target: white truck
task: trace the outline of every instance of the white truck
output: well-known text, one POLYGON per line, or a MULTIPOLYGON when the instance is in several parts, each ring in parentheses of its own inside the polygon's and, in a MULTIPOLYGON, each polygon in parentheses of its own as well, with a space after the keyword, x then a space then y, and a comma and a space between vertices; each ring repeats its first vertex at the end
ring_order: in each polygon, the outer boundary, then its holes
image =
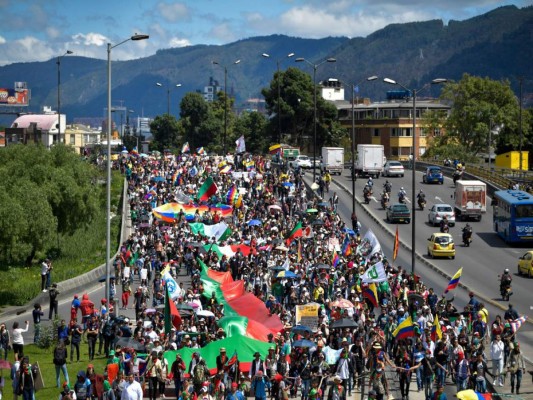
POLYGON ((463 220, 472 219, 480 221, 482 217, 482 213, 486 213, 486 200, 487 192, 486 185, 484 182, 476 180, 457 180, 454 196, 454 211, 456 216, 456 220, 463 220))
POLYGON ((384 155, 384 145, 362 144, 357 144, 357 157, 355 163, 355 176, 371 176, 378 179, 383 171, 383 167, 386 161, 386 157, 384 155))
POLYGON ((338 147, 322 147, 322 153, 321 170, 324 172, 328 171, 331 175, 336 174, 341 175, 344 168, 344 148, 338 147))

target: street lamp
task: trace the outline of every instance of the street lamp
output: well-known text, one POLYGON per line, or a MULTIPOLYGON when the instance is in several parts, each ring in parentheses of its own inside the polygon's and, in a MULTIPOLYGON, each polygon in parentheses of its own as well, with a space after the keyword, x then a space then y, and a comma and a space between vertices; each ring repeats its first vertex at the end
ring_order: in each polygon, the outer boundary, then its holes
MULTIPOLYGON (((276 60, 277 68, 277 73, 278 77, 277 82, 277 108, 278 130, 278 143, 281 143, 282 139, 281 136, 281 110, 280 103, 281 93, 280 95, 281 89, 280 64, 280 63, 284 58, 276 60)), ((270 55, 266 53, 263 53, 261 57, 270 58, 270 55)), ((285 58, 290 58, 294 56, 294 53, 289 53, 285 58)))
POLYGON ((316 130, 317 122, 317 115, 316 117, 317 109, 316 81, 316 72, 318 67, 327 62, 332 63, 336 62, 336 58, 329 58, 317 64, 311 62, 304 58, 296 58, 294 62, 305 62, 313 67, 313 94, 314 92, 313 101, 313 119, 314 117, 313 126, 313 158, 314 156, 313 165, 313 182, 317 181, 316 180, 316 170, 317 146, 317 134, 316 130))
MULTIPOLYGON (((73 51, 68 50, 62 55, 57 57, 57 62, 56 60, 57 68, 57 85, 58 89, 57 102, 58 126, 58 142, 61 142, 61 121, 60 104, 61 106, 60 97, 61 93, 60 88, 60 84, 61 80, 60 77, 60 68, 61 60, 64 56, 73 54, 73 51)), ((64 135, 64 139, 63 141, 65 145, 66 143, 66 138, 64 135)))
POLYGON ((107 91, 107 176, 106 195, 107 199, 106 204, 106 270, 105 293, 105 297, 110 300, 110 284, 109 280, 110 276, 110 254, 111 232, 110 220, 111 208, 111 134, 112 130, 111 113, 111 50, 116 47, 131 40, 136 41, 148 39, 150 35, 140 34, 135 34, 129 38, 115 45, 107 42, 107 76, 108 80, 107 91))
MULTIPOLYGON (((217 65, 224 68, 224 124, 223 147, 223 152, 224 158, 226 155, 226 148, 227 126, 227 70, 228 66, 224 65, 217 61, 212 61, 212 64, 217 65)), ((235 65, 240 63, 242 61, 239 59, 230 64, 231 65, 235 65)))
POLYGON ((412 196, 411 200, 412 206, 412 215, 411 219, 412 237, 411 262, 412 265, 411 270, 413 276, 415 272, 415 250, 416 228, 416 204, 415 200, 416 196, 416 157, 417 153, 416 138, 416 97, 418 92, 425 89, 430 84, 442 84, 447 82, 447 79, 441 78, 435 79, 430 82, 419 89, 409 89, 401 83, 399 83, 392 79, 388 78, 382 79, 386 83, 400 86, 410 93, 412 94, 412 136, 413 140, 412 153, 412 196))
POLYGON ((352 99, 351 131, 351 154, 352 160, 351 165, 352 171, 351 175, 352 181, 352 214, 356 213, 355 212, 355 206, 356 202, 355 197, 355 91, 359 86, 361 84, 366 81, 373 81, 378 79, 378 76, 370 76, 356 84, 351 84, 352 94, 352 99))
MULTIPOLYGON (((167 115, 170 115, 170 94, 171 88, 169 85, 167 88, 167 115)), ((155 84, 159 87, 163 87, 163 84, 162 84, 158 82, 155 84)), ((180 87, 183 85, 180 83, 178 84, 176 84, 175 87, 180 87)))

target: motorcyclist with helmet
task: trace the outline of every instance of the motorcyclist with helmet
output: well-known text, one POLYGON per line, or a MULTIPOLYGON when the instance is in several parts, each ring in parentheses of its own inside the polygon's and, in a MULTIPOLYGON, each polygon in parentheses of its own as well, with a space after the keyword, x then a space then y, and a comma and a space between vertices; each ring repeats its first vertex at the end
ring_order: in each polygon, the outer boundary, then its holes
POLYGON ((417 195, 418 205, 422 211, 424 208, 426 203, 425 194, 422 189, 421 189, 417 195))
POLYGON ((391 193, 392 186, 390 182, 387 179, 383 186, 385 191, 389 194, 391 193))
POLYGON ((382 193, 381 198, 381 205, 384 210, 386 208, 388 204, 390 199, 389 194, 385 189, 382 193))
POLYGON ((364 188, 363 190, 364 200, 366 204, 369 204, 371 195, 372 195, 372 187, 367 184, 364 188))
POLYGON ((512 277, 508 268, 506 268, 500 279, 500 292, 502 296, 502 298, 504 298, 508 288, 511 286, 512 278, 512 277))
POLYGON ((470 245, 472 234, 473 231, 471 226, 470 226, 468 222, 465 227, 462 230, 462 237, 464 245, 468 247, 470 245))
POLYGON ((400 203, 405 203, 406 192, 404 188, 402 186, 400 190, 398 193, 398 198, 400 203))

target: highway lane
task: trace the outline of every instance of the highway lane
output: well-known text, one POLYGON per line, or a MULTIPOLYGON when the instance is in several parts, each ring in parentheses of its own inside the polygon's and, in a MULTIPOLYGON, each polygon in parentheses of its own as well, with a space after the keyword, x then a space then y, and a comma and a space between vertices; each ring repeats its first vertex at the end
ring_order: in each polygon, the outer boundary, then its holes
MULTIPOLYGON (((467 268, 467 265, 478 265, 480 261, 475 261, 475 256, 488 257, 499 261, 502 255, 499 249, 494 250, 488 246, 483 250, 478 249, 485 241, 479 238, 479 226, 489 223, 491 219, 485 215, 480 223, 471 223, 474 227, 474 241, 471 247, 465 249, 459 244, 456 260, 438 260, 428 259, 425 255, 426 244, 425 240, 431 232, 438 231, 438 227, 433 228, 427 225, 427 209, 423 212, 417 210, 417 252, 425 261, 417 260, 416 273, 422 277, 422 281, 429 287, 433 287, 438 295, 442 294, 448 283, 448 279, 425 264, 425 262, 431 263, 452 276, 461 264, 464 268, 463 276, 460 281, 480 296, 485 296, 491 299, 497 297, 497 287, 495 283, 496 272, 481 272, 482 268, 467 268), (469 279, 465 279, 466 273, 473 274, 469 279)), ((385 213, 378 202, 372 202, 368 205, 362 204, 362 191, 366 180, 360 179, 356 183, 356 213, 363 227, 363 235, 369 227, 375 233, 385 254, 391 259, 394 239, 395 224, 388 224, 385 219, 385 213), (379 224, 367 214, 367 210, 381 222, 379 224)), ((333 180, 329 193, 323 195, 327 201, 335 190, 339 196, 339 204, 338 211, 342 219, 349 222, 351 213, 351 183, 348 177, 344 175, 333 180), (340 187, 336 182, 342 183, 340 187)), ((524 353, 528 358, 533 360, 533 325, 526 324, 520 329, 518 336, 524 353)), ((453 183, 446 181, 444 185, 422 185, 429 204, 433 204, 429 197, 443 197, 448 192, 453 194, 453 183)), ((460 311, 469 302, 468 290, 459 288, 452 292, 455 299, 454 303, 460 311)), ((395 264, 410 270, 411 262, 411 252, 402 247, 399 251, 395 264)), ((527 315, 529 311, 528 296, 533 306, 533 297, 526 295, 523 299, 516 295, 511 300, 517 305, 518 311, 527 315), (526 304, 528 308, 521 308, 520 304, 526 304)), ((410 247, 411 241, 411 224, 399 224, 400 240, 410 247)), ((407 182, 410 178, 386 178, 392 183, 394 196, 402 185, 410 195, 410 186, 407 182)), ((502 309, 486 302, 489 313, 489 321, 493 321, 496 315, 503 315, 502 309)), ((458 222, 451 232, 455 240, 461 241, 460 229, 466 223, 458 222)), ((375 188, 380 189, 385 182, 385 178, 380 178, 374 182, 375 188)), ((312 180, 311 174, 306 174, 304 180, 310 184, 312 180)), ((513 281, 517 280, 516 276, 513 281)))

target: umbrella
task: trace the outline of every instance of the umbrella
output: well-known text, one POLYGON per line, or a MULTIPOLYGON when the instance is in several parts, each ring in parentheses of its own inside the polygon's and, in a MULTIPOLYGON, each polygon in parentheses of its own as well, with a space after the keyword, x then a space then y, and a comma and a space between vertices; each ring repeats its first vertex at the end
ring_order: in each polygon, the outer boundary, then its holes
POLYGON ((165 178, 160 176, 157 176, 151 179, 151 180, 155 182, 164 182, 166 179, 165 178))
POLYGON ((290 182, 284 182, 281 184, 285 187, 290 187, 294 186, 294 183, 290 182))
POLYGON ((341 298, 332 302, 331 305, 333 307, 348 308, 352 308, 355 306, 350 301, 346 299, 341 298))
POLYGON ((319 206, 324 207, 328 207, 331 205, 327 202, 322 202, 317 205, 319 206))
POLYGON ((327 265, 322 263, 317 263, 312 265, 312 268, 321 269, 330 269, 330 266, 327 265))
POLYGON ((315 347, 316 345, 315 343, 309 340, 303 339, 302 339, 294 342, 293 342, 292 346, 295 347, 309 347, 307 348, 315 347))
POLYGON ((290 330, 294 333, 301 334, 308 332, 306 333, 312 333, 311 327, 310 329, 309 327, 302 325, 299 324, 295 326, 290 330))
POLYGON ((317 213, 318 211, 318 210, 314 208, 310 208, 305 211, 308 213, 317 213))
POLYGON ((343 318, 338 320, 337 320, 329 327, 332 329, 352 328, 358 327, 358 325, 353 319, 349 318, 343 318))
MULTIPOLYGON (((106 275, 102 275, 99 279, 99 280, 97 281, 101 283, 106 282, 106 275)), ((108 278, 113 279, 115 278, 115 276, 111 276, 108 278)))
POLYGON ((408 295, 408 301, 410 305, 414 304, 416 301, 421 306, 423 305, 425 301, 423 296, 417 293, 411 293, 409 294, 408 295))
POLYGON ((0 369, 11 369, 11 364, 6 360, 0 359, 0 369))
POLYGON ((268 206, 268 209, 271 210, 281 210, 281 207, 278 205, 275 204, 273 205, 268 206))
POLYGON ((193 311, 193 307, 188 304, 181 303, 176 306, 179 311, 193 311))
POLYGON ((481 400, 479 399, 491 400, 492 398, 492 394, 488 393, 483 393, 477 392, 471 389, 467 389, 469 390, 463 390, 457 393, 456 397, 461 400, 481 400))
POLYGON ((153 308, 149 308, 145 310, 145 313, 148 314, 152 314, 157 312, 157 310, 153 308))
POLYGON ((251 219, 253 220, 248 221, 247 225, 250 226, 257 226, 262 224, 263 223, 259 220, 257 219, 251 219))
POLYGON ((324 225, 324 222, 322 220, 316 219, 318 220, 314 220, 311 224, 311 225, 316 226, 320 225, 324 225))
POLYGON ((185 246, 190 247, 203 248, 204 244, 199 242, 189 242, 185 244, 187 245, 185 246))
POLYGON ((188 305, 193 309, 195 309, 199 307, 199 305, 193 302, 189 302, 188 305))
POLYGON ((283 271, 286 269, 282 266, 276 266, 269 268, 274 271, 283 271))
POLYGON ((206 310, 204 310, 196 312, 197 316, 209 317, 213 317, 215 316, 213 312, 206 310))
POLYGON ((115 347, 120 346, 124 348, 131 348, 138 352, 142 353, 146 352, 146 347, 141 343, 135 340, 131 337, 120 337, 122 338, 118 338, 115 342, 115 347))
POLYGON ((280 272, 275 276, 278 278, 284 278, 293 279, 299 277, 294 272, 285 270, 280 272))
POLYGON ((288 248, 282 245, 283 246, 278 246, 274 249, 278 250, 283 251, 288 251, 288 248))

